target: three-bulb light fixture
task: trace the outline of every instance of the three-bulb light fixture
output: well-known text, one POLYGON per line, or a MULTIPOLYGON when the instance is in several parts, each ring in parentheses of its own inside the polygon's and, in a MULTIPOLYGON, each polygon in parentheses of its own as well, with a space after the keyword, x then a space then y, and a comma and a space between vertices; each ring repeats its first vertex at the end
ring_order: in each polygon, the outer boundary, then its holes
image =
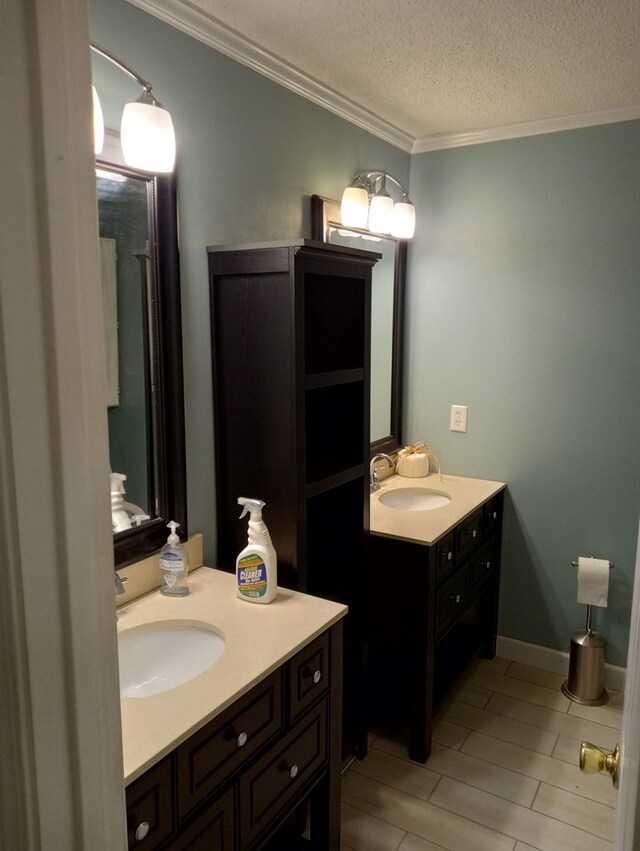
MULTIPOLYGON (((142 90, 140 97, 135 101, 126 104, 122 116, 120 132, 122 152, 125 163, 130 167, 155 173, 169 173, 173 171, 176 152, 176 141, 171 115, 154 96, 151 84, 125 63, 109 51, 92 41, 91 50, 111 62, 136 81, 142 90)), ((101 106, 97 92, 93 85, 93 107, 94 145, 96 154, 101 153, 104 142, 104 124, 101 106)))
POLYGON ((355 174, 351 183, 344 191, 341 204, 341 222, 343 227, 364 230, 381 235, 389 235, 401 239, 412 239, 415 229, 415 208, 409 198, 406 190, 395 178, 383 171, 362 171, 355 174), (385 187, 388 180, 402 192, 401 200, 395 202, 385 187))

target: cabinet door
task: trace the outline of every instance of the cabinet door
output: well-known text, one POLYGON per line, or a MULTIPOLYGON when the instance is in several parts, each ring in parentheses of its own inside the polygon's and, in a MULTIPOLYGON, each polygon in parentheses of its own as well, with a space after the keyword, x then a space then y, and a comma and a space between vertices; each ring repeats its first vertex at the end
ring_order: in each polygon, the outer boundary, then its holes
POLYGON ((153 851, 163 846, 174 833, 175 823, 173 759, 169 756, 149 770, 138 780, 133 782, 126 790, 128 847, 140 851, 153 851))
POLYGON ((208 806, 205 812, 194 821, 186 830, 182 831, 179 837, 171 847, 171 851, 235 851, 236 799, 236 790, 234 786, 208 806))
POLYGON ((325 698, 319 706, 309 712, 278 745, 269 752, 240 778, 241 839, 242 847, 247 847, 306 793, 327 761, 327 711, 325 698))
POLYGON ((439 583, 449 575, 453 570, 456 563, 454 555, 454 534, 450 533, 436 544, 436 569, 437 573, 436 580, 439 583))
POLYGON ((289 701, 290 718, 295 721, 308 706, 309 706, 330 687, 329 632, 325 633, 297 654, 289 663, 290 688, 289 701))
POLYGON ((481 540, 482 516, 482 511, 477 511, 459 525, 456 531, 456 547, 458 559, 474 548, 481 540))
POLYGON ((284 727, 282 700, 282 678, 280 668, 204 727, 177 749, 178 781, 178 811, 181 822, 208 797, 212 795, 254 753, 284 727))
POLYGON ((488 502, 483 508, 483 535, 486 540, 492 535, 500 530, 502 517, 502 503, 503 495, 501 492, 488 502))
POLYGON ((474 595, 487 583, 496 576, 497 565, 496 548, 495 543, 491 542, 480 550, 477 554, 473 556, 470 562, 470 580, 471 594, 474 595))
POLYGON ((460 614, 466 607, 468 603, 468 568, 464 566, 438 591, 436 601, 436 638, 440 637, 458 618, 460 614))

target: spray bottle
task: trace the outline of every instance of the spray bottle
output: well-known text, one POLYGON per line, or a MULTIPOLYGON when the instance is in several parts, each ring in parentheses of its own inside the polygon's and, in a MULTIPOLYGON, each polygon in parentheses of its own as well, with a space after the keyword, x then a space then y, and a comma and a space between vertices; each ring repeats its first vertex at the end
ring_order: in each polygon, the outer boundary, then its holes
POLYGON ((248 527, 248 544, 239 554, 236 563, 237 595, 241 598, 256 603, 270 603, 277 594, 277 557, 268 530, 262 519, 262 509, 266 503, 256 499, 238 498, 238 504, 244 506, 240 519, 250 512, 248 527))

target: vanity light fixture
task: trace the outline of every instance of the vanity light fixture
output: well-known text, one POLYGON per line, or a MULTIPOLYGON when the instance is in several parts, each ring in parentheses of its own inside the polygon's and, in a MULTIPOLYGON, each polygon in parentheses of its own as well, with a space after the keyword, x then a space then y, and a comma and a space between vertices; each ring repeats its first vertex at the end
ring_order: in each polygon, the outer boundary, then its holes
MULTIPOLYGON (((125 163, 133 168, 155 173, 169 173, 173 171, 176 151, 176 143, 173 125, 170 114, 154 96, 151 84, 115 55, 96 43, 90 42, 91 50, 111 62, 134 80, 142 88, 142 93, 136 101, 127 103, 123 112, 120 131, 122 151, 125 163)), ((101 152, 104 132, 100 102, 94 87, 94 142, 96 154, 101 152)))
POLYGON ((363 171, 355 174, 351 183, 344 191, 341 204, 341 224, 347 228, 356 228, 384 235, 388 234, 401 239, 409 239, 413 237, 415 229, 415 208, 402 184, 384 171, 363 171), (401 201, 395 202, 387 190, 387 180, 395 185, 402 193, 401 201))

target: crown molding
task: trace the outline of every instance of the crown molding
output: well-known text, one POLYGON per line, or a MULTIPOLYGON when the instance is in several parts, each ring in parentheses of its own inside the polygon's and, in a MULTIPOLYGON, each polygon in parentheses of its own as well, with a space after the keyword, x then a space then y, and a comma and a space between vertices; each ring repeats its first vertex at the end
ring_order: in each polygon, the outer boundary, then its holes
POLYGON ((307 99, 336 114, 342 118, 408 153, 412 151, 415 141, 414 137, 281 59, 212 16, 185 0, 129 0, 133 4, 170 25, 307 99))
POLYGON ((640 119, 640 104, 514 124, 473 131, 430 135, 417 138, 279 58, 187 0, 130 0, 131 3, 168 24, 346 120, 398 148, 412 154, 520 138, 631 120, 640 119))
POLYGON ((475 131, 427 136, 416 139, 411 150, 412 154, 473 145, 577 129, 599 125, 640 119, 640 103, 627 107, 619 107, 579 114, 532 121, 475 131))

